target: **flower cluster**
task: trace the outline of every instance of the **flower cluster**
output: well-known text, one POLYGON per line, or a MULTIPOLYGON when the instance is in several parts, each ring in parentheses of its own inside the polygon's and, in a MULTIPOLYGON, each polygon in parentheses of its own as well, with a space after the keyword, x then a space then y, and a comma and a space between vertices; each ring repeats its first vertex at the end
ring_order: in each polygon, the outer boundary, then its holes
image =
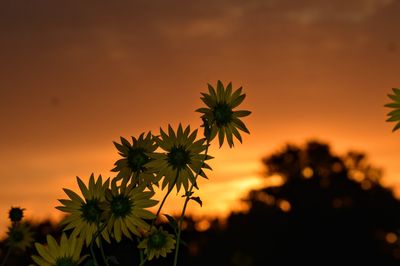
MULTIPOLYGON (((79 194, 70 189, 63 188, 67 198, 58 200, 61 204, 57 209, 68 214, 62 222, 64 232, 59 243, 51 236, 47 236, 47 245, 34 244, 39 255, 31 258, 39 265, 77 265, 89 257, 93 265, 108 265, 109 258, 105 256, 102 246, 103 240, 109 243, 118 242, 125 238, 137 242, 137 246, 141 253, 141 265, 154 258, 164 257, 175 249, 174 265, 176 265, 183 217, 189 200, 203 204, 199 197, 194 196, 194 189, 198 189, 197 176, 207 178, 205 171, 211 169, 207 161, 214 158, 207 153, 211 142, 218 134, 220 148, 225 140, 233 148, 233 135, 242 143, 242 138, 238 130, 250 133, 240 118, 250 115, 249 111, 234 109, 242 103, 245 98, 241 87, 233 92, 231 82, 225 88, 219 80, 216 87, 208 86, 209 94, 202 93, 202 100, 207 106, 196 110, 202 114, 204 137, 198 137, 198 129, 191 130, 190 126, 183 127, 180 123, 175 130, 170 124, 166 130, 161 128, 158 135, 143 132, 137 137, 131 137, 131 142, 122 137, 114 145, 120 157, 114 164, 112 171, 116 173, 115 177, 104 180, 100 174, 97 178, 92 174, 86 183, 79 176, 76 181, 80 191, 79 194), (179 193, 183 188, 185 200, 179 224, 174 220, 175 237, 156 223, 163 205, 173 189, 179 193), (167 187, 167 191, 155 215, 152 210, 159 202, 154 199, 155 188, 161 185, 161 192, 167 187), (98 263, 93 245, 102 251, 103 263, 98 263), (81 254, 82 246, 90 247, 91 256, 81 254)), ((9 216, 14 222, 22 218, 22 213, 12 209, 9 216)))

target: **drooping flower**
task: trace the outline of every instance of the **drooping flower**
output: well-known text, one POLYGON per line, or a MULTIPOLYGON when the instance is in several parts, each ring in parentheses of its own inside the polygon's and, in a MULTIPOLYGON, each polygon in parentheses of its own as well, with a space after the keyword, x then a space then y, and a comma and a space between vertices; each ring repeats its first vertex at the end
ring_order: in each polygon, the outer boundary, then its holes
POLYGON ((234 135, 242 144, 242 138, 238 130, 238 129, 246 133, 250 132, 240 118, 251 114, 251 112, 246 110, 240 110, 234 111, 234 109, 242 103, 245 98, 246 94, 242 94, 242 87, 241 87, 232 93, 232 83, 230 83, 224 88, 222 81, 217 81, 217 91, 209 83, 208 86, 209 94, 201 93, 203 97, 201 99, 207 106, 207 108, 200 108, 195 111, 202 113, 202 119, 206 123, 205 127, 206 133, 208 126, 210 131, 208 136, 210 141, 218 135, 220 147, 224 144, 225 135, 230 148, 234 146, 233 137, 234 135))
POLYGON ((33 233, 27 223, 16 223, 18 224, 14 224, 8 228, 7 237, 7 243, 8 245, 21 250, 24 251, 29 247, 31 246, 34 240, 33 237, 33 233))
POLYGON ((386 104, 385 107, 394 108, 392 109, 395 109, 388 113, 389 118, 385 121, 390 122, 397 122, 395 126, 394 126, 392 130, 393 132, 399 129, 400 127, 400 89, 398 88, 393 88, 393 94, 388 94, 388 97, 394 101, 391 103, 386 104))
POLYGON ((174 249, 176 240, 175 242, 174 236, 166 231, 161 227, 158 230, 156 227, 152 227, 152 228, 148 235, 138 244, 138 248, 144 249, 144 254, 147 255, 148 260, 152 260, 154 257, 157 258, 160 256, 165 257, 174 249))
POLYGON ((155 176, 154 170, 146 165, 151 159, 149 155, 155 151, 158 147, 150 131, 145 137, 143 132, 138 138, 132 137, 132 144, 126 139, 121 137, 121 144, 114 142, 115 146, 123 158, 115 162, 115 167, 111 171, 118 172, 117 179, 124 178, 129 179, 131 178, 133 183, 140 185, 144 183, 147 187, 151 189, 153 184, 157 184, 158 181, 155 176))
POLYGON ((32 258, 37 265, 42 266, 77 266, 86 259, 87 255, 80 257, 83 244, 83 242, 81 239, 71 235, 69 239, 64 232, 63 233, 61 237, 60 245, 51 235, 47 235, 47 246, 35 242, 36 249, 40 256, 34 255, 33 254, 32 258))
POLYGON ((121 241, 123 235, 131 239, 131 233, 138 236, 141 236, 140 231, 144 231, 149 230, 150 226, 143 219, 154 219, 156 216, 145 208, 154 207, 159 201, 151 199, 155 193, 152 191, 144 191, 145 187, 146 186, 142 185, 134 188, 134 184, 127 185, 123 183, 118 187, 112 181, 111 190, 109 188, 106 193, 105 214, 107 218, 107 230, 112 233, 117 242, 121 241))
POLYGON ((169 124, 168 129, 168 134, 161 129, 160 130, 160 136, 157 140, 159 147, 165 151, 161 153, 154 153, 150 156, 155 159, 149 163, 150 166, 159 169, 158 176, 160 178, 164 177, 162 184, 162 190, 168 185, 169 190, 176 186, 178 193, 182 185, 187 192, 189 185, 189 181, 194 185, 196 184, 195 175, 197 173, 203 177, 207 178, 203 170, 204 168, 211 169, 204 161, 213 158, 201 153, 207 149, 204 138, 196 141, 197 130, 190 132, 190 128, 188 125, 184 131, 180 123, 176 133, 169 124))
POLYGON ((21 221, 23 217, 23 213, 25 209, 23 209, 19 207, 12 207, 9 212, 9 218, 11 221, 12 222, 17 222, 21 221))
MULTIPOLYGON (((87 246, 89 246, 94 236, 98 230, 104 229, 102 217, 102 213, 101 204, 104 204, 105 198, 105 193, 109 186, 109 178, 103 183, 101 175, 98 178, 96 182, 95 181, 93 173, 89 179, 88 186, 85 185, 79 177, 77 177, 77 182, 81 191, 83 198, 71 190, 64 188, 64 191, 70 199, 62 199, 58 201, 64 205, 55 207, 59 210, 71 214, 62 221, 62 224, 67 226, 63 230, 68 230, 73 229, 72 234, 81 236, 81 238, 85 241, 87 246)), ((110 242, 107 230, 102 230, 101 235, 106 241, 110 242)), ((98 245, 100 240, 97 237, 97 243, 98 245)))

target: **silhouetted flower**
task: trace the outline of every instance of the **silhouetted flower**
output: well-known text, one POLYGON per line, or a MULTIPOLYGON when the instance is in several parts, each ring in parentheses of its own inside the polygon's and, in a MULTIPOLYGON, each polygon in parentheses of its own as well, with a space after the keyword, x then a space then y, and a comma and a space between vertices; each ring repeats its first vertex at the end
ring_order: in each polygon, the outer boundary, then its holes
POLYGON ((159 256, 166 257, 167 253, 171 252, 175 246, 175 242, 174 236, 165 231, 161 227, 158 229, 153 227, 148 235, 139 243, 138 248, 144 249, 144 254, 148 256, 148 260, 152 260, 154 257, 158 258, 159 256))
POLYGON ((8 228, 7 237, 8 235, 8 245, 22 250, 25 251, 26 249, 27 248, 31 246, 34 240, 33 238, 33 234, 28 224, 24 223, 20 223, 13 225, 8 228))
POLYGON ((164 189, 168 183, 169 190, 176 186, 178 192, 183 184, 185 190, 188 190, 189 180, 194 185, 196 182, 194 173, 198 173, 204 177, 206 176, 202 169, 203 168, 211 169, 204 161, 213 158, 200 153, 206 150, 205 139, 196 140, 197 130, 190 133, 190 128, 188 125, 184 131, 180 123, 176 134, 169 124, 168 129, 168 134, 161 129, 160 130, 161 136, 157 140, 159 147, 167 153, 156 153, 149 155, 156 160, 154 160, 149 163, 150 166, 159 169, 158 176, 160 178, 164 177, 162 184, 162 188, 164 189))
POLYGON ((63 232, 59 245, 56 241, 51 235, 47 235, 47 246, 37 243, 35 245, 36 249, 40 256, 33 255, 32 258, 39 266, 75 266, 81 263, 87 256, 87 255, 80 257, 83 241, 75 236, 70 236, 70 239, 63 232))
POLYGON ((23 216, 23 211, 26 210, 19 207, 12 207, 9 212, 9 218, 11 221, 12 222, 18 222, 22 220, 23 216))
POLYGON ((141 237, 140 230, 149 230, 149 225, 142 219, 151 219, 155 218, 155 215, 149 211, 144 209, 157 205, 158 201, 151 199, 154 195, 154 191, 144 191, 145 187, 144 185, 135 188, 132 184, 127 187, 125 183, 118 187, 112 181, 111 190, 109 188, 106 193, 106 200, 105 209, 107 220, 107 229, 114 234, 115 239, 119 242, 122 238, 122 234, 131 239, 131 233, 141 237))
POLYGON ((143 132, 138 139, 132 136, 132 144, 129 143, 129 141, 121 137, 121 144, 114 142, 115 147, 118 149, 119 153, 123 158, 118 160, 115 164, 115 168, 111 170, 115 172, 119 172, 117 176, 118 179, 123 178, 132 178, 132 182, 141 185, 143 182, 147 187, 152 188, 152 184, 157 184, 157 180, 154 173, 154 170, 145 164, 151 161, 149 154, 152 154, 158 147, 157 143, 155 142, 151 132, 148 132, 145 138, 143 132))
MULTIPOLYGON (((89 180, 88 187, 83 183, 81 179, 77 176, 77 182, 84 198, 83 200, 79 195, 72 191, 64 188, 65 193, 69 196, 70 199, 59 199, 60 203, 64 205, 55 207, 59 210, 71 214, 60 223, 66 226, 64 230, 74 229, 73 230, 72 234, 79 235, 82 237, 83 241, 86 241, 86 245, 89 246, 95 233, 102 227, 104 221, 101 221, 102 212, 101 205, 105 200, 105 192, 108 188, 110 183, 108 178, 103 184, 101 174, 98 178, 96 182, 95 182, 93 173, 89 180)), ((110 242, 107 230, 103 230, 101 234, 106 241, 110 242)), ((99 244, 100 239, 97 239, 97 244, 99 244)))
POLYGON ((246 94, 241 94, 242 89, 241 87, 232 93, 232 85, 230 82, 225 89, 222 82, 218 80, 217 85, 217 92, 209 83, 208 86, 209 94, 201 93, 203 97, 200 99, 209 107, 205 108, 200 108, 195 111, 203 113, 202 118, 204 122, 205 120, 210 128, 209 137, 210 141, 215 138, 218 132, 219 143, 221 148, 226 135, 227 141, 230 147, 234 147, 233 138, 234 135, 242 144, 242 139, 238 129, 249 134, 249 132, 244 123, 238 118, 247 116, 251 114, 251 111, 242 110, 234 111, 233 109, 240 105, 245 98, 246 94))
POLYGON ((400 128, 400 89, 396 88, 393 88, 393 94, 388 94, 388 97, 394 101, 394 102, 386 104, 385 107, 394 108, 394 110, 388 113, 388 116, 391 116, 385 121, 392 122, 397 122, 393 129, 393 131, 395 131, 400 128))

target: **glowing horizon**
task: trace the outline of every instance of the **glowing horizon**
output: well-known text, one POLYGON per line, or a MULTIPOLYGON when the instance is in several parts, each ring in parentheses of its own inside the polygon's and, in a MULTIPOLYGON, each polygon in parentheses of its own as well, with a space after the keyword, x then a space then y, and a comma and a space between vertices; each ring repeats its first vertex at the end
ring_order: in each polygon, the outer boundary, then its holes
POLYGON ((76 188, 75 175, 87 179, 91 173, 111 176, 110 170, 118 155, 112 144, 122 136, 128 138, 150 130, 156 132, 167 125, 190 124, 192 128, 199 128, 201 122, 194 110, 202 106, 199 93, 207 90, 207 83, 215 84, 217 80, 232 82, 234 88, 242 87, 247 96, 242 108, 253 112, 244 120, 252 134, 243 136, 244 143, 232 149, 215 147, 210 151, 214 157, 210 179, 202 182, 203 209, 191 204, 189 211, 200 213, 219 213, 238 207, 236 200, 263 183, 261 158, 279 150, 288 142, 300 145, 311 139, 327 142, 335 154, 341 155, 350 150, 365 152, 372 164, 384 169, 384 185, 393 188, 400 196, 400 166, 397 162, 400 152, 400 134, 391 132, 392 124, 385 122, 387 111, 383 106, 392 87, 399 87, 400 37, 398 33, 400 2, 392 0, 334 1, 327 4, 322 1, 268 1, 258 0, 246 2, 224 1, 204 1, 196 3, 121 1, 117 4, 99 0, 95 5, 80 1, 55 1, 45 0, 36 3, 6 2, 0 10, 0 96, 0 161, 0 231, 4 231, 8 211, 11 206, 20 206, 27 209, 27 216, 37 219, 49 216, 57 217, 57 198, 64 198, 62 187, 76 188), (218 194, 218 203, 211 199, 218 194))

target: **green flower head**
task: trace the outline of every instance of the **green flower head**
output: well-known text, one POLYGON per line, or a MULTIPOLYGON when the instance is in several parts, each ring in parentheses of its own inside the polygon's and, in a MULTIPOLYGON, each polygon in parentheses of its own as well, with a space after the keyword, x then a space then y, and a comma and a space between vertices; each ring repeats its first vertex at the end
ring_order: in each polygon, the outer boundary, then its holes
POLYGON ((241 87, 232 93, 232 83, 229 83, 225 89, 221 81, 217 81, 217 91, 209 83, 208 86, 209 94, 201 93, 203 97, 201 99, 207 106, 207 108, 200 108, 195 111, 202 113, 202 118, 204 122, 205 132, 206 137, 208 137, 210 141, 218 135, 220 147, 224 144, 225 135, 230 148, 234 147, 233 136, 235 136, 242 144, 242 138, 238 130, 238 129, 249 134, 249 131, 245 125, 240 119, 240 117, 244 117, 250 115, 251 111, 241 110, 234 111, 233 109, 240 105, 244 100, 246 95, 241 93, 242 89, 241 87))
MULTIPOLYGON (((68 230, 73 229, 73 234, 78 235, 85 241, 87 246, 91 243, 93 236, 105 221, 102 218, 103 213, 101 206, 105 201, 105 193, 109 186, 110 180, 108 179, 103 183, 102 177, 100 174, 96 181, 93 174, 89 178, 88 186, 85 185, 81 179, 77 176, 77 182, 83 196, 83 198, 71 190, 64 188, 64 192, 68 195, 69 199, 60 199, 59 202, 64 205, 55 207, 61 211, 70 214, 60 223, 67 226, 63 230, 68 230)), ((108 242, 110 242, 109 236, 106 230, 102 230, 101 236, 108 242)), ((95 242, 100 245, 100 240, 98 237, 95 242)))
POLYGON ((389 118, 385 121, 390 122, 397 122, 392 131, 394 132, 400 128, 400 89, 398 88, 393 88, 393 94, 388 94, 388 97, 394 101, 391 103, 386 104, 385 107, 394 108, 392 109, 395 109, 388 113, 389 118))
POLYGON ((71 235, 69 239, 64 232, 63 234, 62 234, 60 244, 59 245, 56 241, 51 235, 47 235, 47 245, 43 245, 35 242, 36 249, 40 256, 34 255, 32 257, 33 261, 40 266, 77 266, 86 259, 86 255, 81 257, 81 253, 83 244, 83 241, 75 236, 71 235))
POLYGON ((106 193, 106 203, 104 207, 107 219, 107 230, 113 235, 117 242, 121 241, 123 235, 132 240, 131 232, 132 233, 137 236, 141 236, 140 232, 148 230, 151 227, 146 223, 145 219, 154 219, 155 215, 146 209, 156 205, 158 201, 151 198, 155 195, 154 191, 144 191, 145 187, 144 185, 138 186, 135 187, 133 183, 128 186, 124 183, 117 187, 113 181, 111 184, 111 189, 108 189, 106 193))
POLYGON ((155 171, 146 164, 152 160, 150 156, 158 147, 157 143, 151 133, 152 132, 148 132, 146 136, 143 132, 138 138, 132 137, 132 144, 126 139, 121 137, 121 144, 114 142, 115 146, 123 158, 115 162, 115 167, 111 170, 115 172, 119 172, 116 179, 126 178, 124 179, 131 179, 132 183, 139 184, 137 185, 144 184, 151 189, 153 184, 159 183, 155 176, 155 171))
POLYGON ((8 236, 7 240, 7 244, 10 246, 17 248, 23 251, 27 248, 31 246, 34 240, 33 237, 33 233, 27 223, 16 223, 18 224, 14 224, 8 228, 7 236, 8 236))
POLYGON ((203 168, 212 169, 204 161, 213 158, 201 153, 207 149, 204 138, 196 141, 197 130, 190 132, 190 127, 188 126, 183 130, 182 126, 180 123, 176 133, 169 124, 167 133, 160 129, 160 136, 157 140, 159 146, 164 152, 151 154, 151 156, 154 160, 148 164, 153 167, 159 169, 158 176, 160 178, 164 177, 162 184, 163 190, 168 184, 169 190, 176 186, 178 192, 182 185, 187 191, 189 186, 189 181, 194 185, 196 184, 195 175, 196 173, 206 178, 203 168))
POLYGON ((138 244, 138 248, 144 249, 144 254, 147 255, 148 259, 151 260, 155 257, 156 259, 160 256, 164 257, 174 249, 176 240, 175 242, 174 236, 170 234, 161 227, 158 229, 152 226, 151 232, 138 244))

